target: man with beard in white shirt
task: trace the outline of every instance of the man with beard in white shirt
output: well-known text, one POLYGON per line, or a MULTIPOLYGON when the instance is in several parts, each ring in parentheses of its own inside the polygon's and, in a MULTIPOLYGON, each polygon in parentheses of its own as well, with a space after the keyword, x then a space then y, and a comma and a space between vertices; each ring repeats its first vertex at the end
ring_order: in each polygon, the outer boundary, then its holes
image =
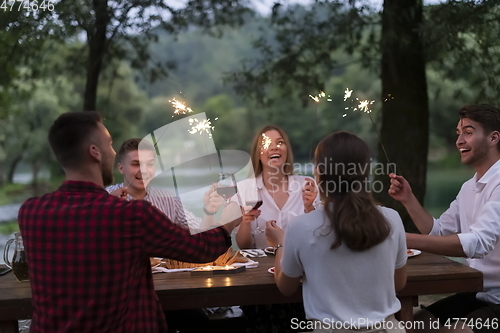
MULTIPOLYGON (((390 174, 391 182, 389 194, 404 205, 421 234, 407 234, 407 243, 409 248, 416 248, 427 252, 456 257, 466 257, 469 266, 482 271, 484 278, 483 292, 457 294, 438 301, 420 312, 414 319, 428 323, 438 319, 441 325, 440 332, 471 332, 478 333, 499 331, 500 309, 500 222, 500 110, 488 104, 464 106, 459 113, 460 119, 457 126, 457 136, 456 145, 461 155, 462 163, 472 166, 476 173, 473 178, 464 183, 456 198, 438 220, 425 211, 413 194, 409 183, 401 176, 390 174), (457 317, 464 320, 456 321, 457 317)), ((427 327, 423 332, 437 332, 427 327)))

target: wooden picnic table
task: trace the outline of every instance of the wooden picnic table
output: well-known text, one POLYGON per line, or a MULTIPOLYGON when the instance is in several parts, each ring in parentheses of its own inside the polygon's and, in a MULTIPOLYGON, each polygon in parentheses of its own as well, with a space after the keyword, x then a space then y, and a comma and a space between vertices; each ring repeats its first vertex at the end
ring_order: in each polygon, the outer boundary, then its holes
MULTIPOLYGON (((165 310, 169 310, 225 306, 298 302, 302 300, 301 290, 289 297, 285 296, 280 293, 275 284, 273 275, 267 270, 274 265, 274 257, 255 258, 260 263, 258 268, 249 268, 244 272, 225 276, 221 275, 205 276, 191 276, 191 272, 182 272, 154 274, 155 289, 165 310)), ((418 296, 424 295, 465 292, 477 292, 482 290, 482 273, 474 269, 441 256, 425 253, 408 259, 408 281, 406 287, 397 295, 403 305, 398 319, 405 321, 413 320, 413 306, 418 304, 418 296)), ((4 276, 0 276, 0 333, 12 333, 17 332, 17 320, 30 318, 32 310, 31 303, 31 293, 29 282, 17 282, 14 275, 10 273, 4 276)))

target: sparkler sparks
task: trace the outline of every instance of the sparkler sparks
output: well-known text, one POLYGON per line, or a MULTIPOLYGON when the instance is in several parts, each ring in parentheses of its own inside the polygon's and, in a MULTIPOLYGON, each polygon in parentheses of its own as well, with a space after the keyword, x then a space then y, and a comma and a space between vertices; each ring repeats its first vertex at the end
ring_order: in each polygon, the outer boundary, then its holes
POLYGON ((395 99, 393 95, 392 97, 392 94, 388 93, 390 94, 387 94, 387 97, 383 99, 383 102, 387 102, 391 100, 394 100, 395 99))
POLYGON ((183 115, 188 113, 193 112, 191 108, 186 105, 185 103, 180 101, 175 98, 171 99, 173 100, 169 100, 169 101, 172 105, 174 109, 174 115, 183 115))
MULTIPOLYGON (((261 145, 263 150, 265 150, 269 149, 270 145, 271 145, 272 141, 265 133, 262 133, 262 138, 261 145)), ((263 153, 262 151, 261 154, 263 153)))
POLYGON ((348 90, 350 89, 346 88, 344 97, 344 101, 345 101, 351 97, 353 90, 348 90))
POLYGON ((370 110, 369 105, 373 104, 376 101, 372 100, 371 101, 367 100, 362 100, 364 101, 360 101, 359 105, 353 111, 359 110, 366 113, 371 113, 371 108, 370 110))
MULTIPOLYGON (((317 96, 309 95, 309 97, 317 103, 319 103, 321 98, 325 98, 327 96, 325 92, 322 91, 321 90, 317 96)), ((332 101, 332 98, 331 100, 330 95, 328 95, 327 101, 330 102, 332 101)))
MULTIPOLYGON (((372 100, 360 100, 357 98, 352 98, 353 90, 346 88, 344 97, 344 101, 350 99, 350 103, 359 102, 358 106, 345 107, 345 111, 346 110, 352 109, 353 112, 358 110, 367 113, 373 125, 373 127, 376 133, 381 147, 383 151, 388 163, 391 164, 387 154, 385 147, 382 142, 380 134, 374 121, 370 113, 372 112, 370 106, 376 101, 372 100)), ((391 94, 387 94, 388 98, 384 99, 384 103, 390 99, 394 99, 391 94)), ((347 114, 343 114, 343 118, 347 116, 347 114)))
MULTIPOLYGON (((192 127, 188 132, 191 134, 199 133, 201 136, 203 132, 207 133, 209 138, 212 138, 212 134, 211 131, 214 130, 214 126, 212 126, 210 119, 205 119, 201 121, 195 118, 191 118, 190 120, 189 118, 189 124, 193 126, 192 127)), ((214 121, 218 119, 219 118, 215 118, 214 121)))

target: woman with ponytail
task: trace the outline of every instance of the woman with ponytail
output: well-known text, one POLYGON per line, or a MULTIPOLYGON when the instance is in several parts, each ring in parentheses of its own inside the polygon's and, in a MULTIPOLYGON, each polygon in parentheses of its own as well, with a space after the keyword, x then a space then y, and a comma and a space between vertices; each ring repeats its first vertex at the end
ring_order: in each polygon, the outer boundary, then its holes
POLYGON ((275 279, 278 287, 283 294, 290 295, 296 291, 301 279, 306 316, 311 322, 307 328, 314 328, 316 332, 335 332, 340 329, 344 332, 404 332, 393 315, 402 307, 395 294, 406 284, 406 243, 403 225, 398 213, 394 210, 376 205, 371 195, 369 178, 370 164, 370 152, 366 143, 355 135, 341 131, 329 135, 320 142, 315 151, 315 175, 324 207, 295 218, 289 223, 286 235, 271 221, 267 224, 266 235, 271 243, 277 246, 276 256, 275 279))

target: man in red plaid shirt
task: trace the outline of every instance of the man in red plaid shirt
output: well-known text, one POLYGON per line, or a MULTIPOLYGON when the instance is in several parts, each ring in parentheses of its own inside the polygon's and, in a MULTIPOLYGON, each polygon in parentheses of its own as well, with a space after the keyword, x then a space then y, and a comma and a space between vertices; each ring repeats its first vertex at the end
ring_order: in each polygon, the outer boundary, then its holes
POLYGON ((115 155, 110 134, 102 123, 100 115, 95 112, 71 112, 62 115, 54 122, 49 133, 49 142, 54 153, 65 172, 66 180, 58 190, 40 197, 28 199, 21 207, 18 219, 29 263, 33 305, 31 332, 128 332, 167 332, 166 322, 154 289, 149 257, 164 257, 189 262, 206 262, 214 260, 231 245, 230 232, 239 223, 238 219, 221 227, 193 235, 188 230, 173 223, 167 217, 148 202, 142 200, 126 201, 109 194, 103 187, 113 182, 112 171, 115 155))

